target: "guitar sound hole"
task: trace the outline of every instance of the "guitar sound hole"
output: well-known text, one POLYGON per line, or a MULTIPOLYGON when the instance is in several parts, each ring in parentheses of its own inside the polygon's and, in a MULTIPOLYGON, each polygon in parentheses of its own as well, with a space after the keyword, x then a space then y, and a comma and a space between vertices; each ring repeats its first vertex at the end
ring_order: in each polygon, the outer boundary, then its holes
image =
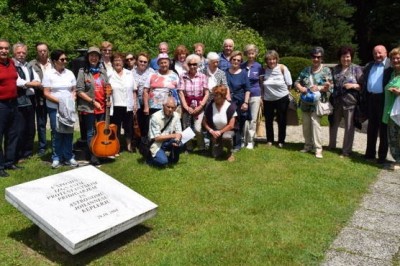
POLYGON ((105 135, 109 135, 110 133, 110 129, 104 129, 104 131, 103 131, 105 135))

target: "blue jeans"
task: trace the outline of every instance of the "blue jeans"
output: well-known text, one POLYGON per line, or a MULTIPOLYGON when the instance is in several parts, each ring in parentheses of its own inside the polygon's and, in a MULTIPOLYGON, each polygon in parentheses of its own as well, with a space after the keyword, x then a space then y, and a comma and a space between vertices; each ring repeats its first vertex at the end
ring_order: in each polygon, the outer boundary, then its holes
POLYGON ((183 145, 181 143, 180 146, 174 146, 173 143, 175 143, 175 139, 169 139, 171 140, 164 141, 161 147, 158 151, 155 156, 148 159, 147 162, 148 164, 160 167, 166 166, 168 164, 174 164, 178 162, 179 161, 180 149, 183 145), (167 156, 166 151, 170 152, 169 156, 167 156))
POLYGON ((52 160, 64 161, 68 161, 74 157, 73 151, 73 134, 60 133, 56 131, 57 109, 51 108, 48 107, 48 112, 50 120, 51 132, 52 154, 52 160))
POLYGON ((86 114, 83 114, 81 115, 84 122, 86 126, 86 138, 89 149, 90 149, 91 145, 91 141, 93 137, 95 134, 95 125, 97 122, 104 121, 105 119, 105 114, 95 114, 90 113, 86 114))

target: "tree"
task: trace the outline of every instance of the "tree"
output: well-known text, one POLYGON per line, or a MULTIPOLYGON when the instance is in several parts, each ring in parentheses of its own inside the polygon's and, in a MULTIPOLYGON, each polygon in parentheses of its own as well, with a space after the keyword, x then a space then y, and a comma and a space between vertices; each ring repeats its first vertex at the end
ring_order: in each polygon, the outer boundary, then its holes
POLYGON ((326 58, 329 60, 336 60, 335 53, 339 46, 346 44, 351 44, 354 31, 351 25, 346 21, 351 17, 355 10, 343 0, 322 0, 318 1, 294 0, 273 0, 269 1, 253 0, 245 0, 240 7, 241 12, 237 12, 246 25, 253 27, 264 36, 270 49, 275 49, 283 56, 293 55, 302 56, 308 56, 309 49, 313 46, 322 46, 326 51, 326 58))
POLYGON ((373 0, 368 1, 358 0, 349 0, 348 2, 356 8, 356 11, 351 21, 354 25, 356 32, 356 39, 359 45, 359 51, 360 57, 364 63, 372 60, 372 51, 373 47, 379 44, 384 44, 389 51, 394 47, 400 45, 400 38, 398 34, 400 31, 400 26, 398 16, 400 12, 400 4, 397 2, 386 0, 379 0, 381 1, 373 0))

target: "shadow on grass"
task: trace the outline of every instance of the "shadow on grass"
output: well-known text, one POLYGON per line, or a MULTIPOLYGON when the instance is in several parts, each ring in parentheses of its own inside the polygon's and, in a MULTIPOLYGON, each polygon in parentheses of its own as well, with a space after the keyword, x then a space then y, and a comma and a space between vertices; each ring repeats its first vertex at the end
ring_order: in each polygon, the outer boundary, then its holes
MULTIPOLYGON (((383 169, 388 166, 384 164, 380 164, 375 160, 371 161, 364 158, 364 154, 362 154, 358 152, 354 152, 348 157, 343 158, 343 160, 350 160, 355 163, 359 164, 363 164, 371 166, 373 166, 380 169, 383 169)), ((303 149, 304 145, 303 143, 285 143, 284 147, 281 149, 300 153, 300 150, 303 149)), ((323 147, 323 152, 324 154, 329 153, 333 154, 338 157, 341 155, 342 150, 339 148, 331 149, 331 150, 326 146, 323 147)), ((277 143, 274 143, 273 147, 266 146, 268 145, 264 142, 258 142, 257 145, 258 147, 267 149, 272 148, 278 148, 277 143)), ((314 157, 312 152, 307 153, 313 157, 315 158, 313 159, 320 160, 314 157)), ((325 158, 321 160, 321 161, 322 163, 325 158)))
POLYGON ((122 247, 135 240, 145 236, 145 234, 153 229, 143 225, 138 225, 102 242, 75 255, 72 255, 53 240, 46 235, 46 240, 43 240, 43 234, 38 226, 34 225, 22 230, 10 233, 9 236, 17 241, 25 244, 29 248, 44 256, 49 260, 60 265, 86 265, 93 261, 98 259, 122 247))

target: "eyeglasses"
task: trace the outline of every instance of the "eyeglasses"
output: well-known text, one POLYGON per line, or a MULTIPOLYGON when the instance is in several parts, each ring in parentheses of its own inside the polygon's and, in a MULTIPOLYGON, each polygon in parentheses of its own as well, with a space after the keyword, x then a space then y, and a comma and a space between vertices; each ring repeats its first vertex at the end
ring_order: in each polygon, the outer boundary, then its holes
POLYGON ((312 59, 321 59, 323 57, 321 56, 314 56, 313 54, 312 59))
POLYGON ((61 62, 65 62, 68 61, 68 58, 59 58, 60 63, 61 62))
POLYGON ((149 62, 147 61, 145 61, 140 60, 137 62, 141 63, 146 64, 149 62))
POLYGON ((231 61, 237 62, 241 62, 241 59, 231 59, 231 61))
POLYGON ((135 59, 133 58, 126 58, 127 61, 133 61, 135 59))
POLYGON ((189 67, 194 66, 198 66, 198 64, 196 63, 188 63, 188 65, 189 67))

